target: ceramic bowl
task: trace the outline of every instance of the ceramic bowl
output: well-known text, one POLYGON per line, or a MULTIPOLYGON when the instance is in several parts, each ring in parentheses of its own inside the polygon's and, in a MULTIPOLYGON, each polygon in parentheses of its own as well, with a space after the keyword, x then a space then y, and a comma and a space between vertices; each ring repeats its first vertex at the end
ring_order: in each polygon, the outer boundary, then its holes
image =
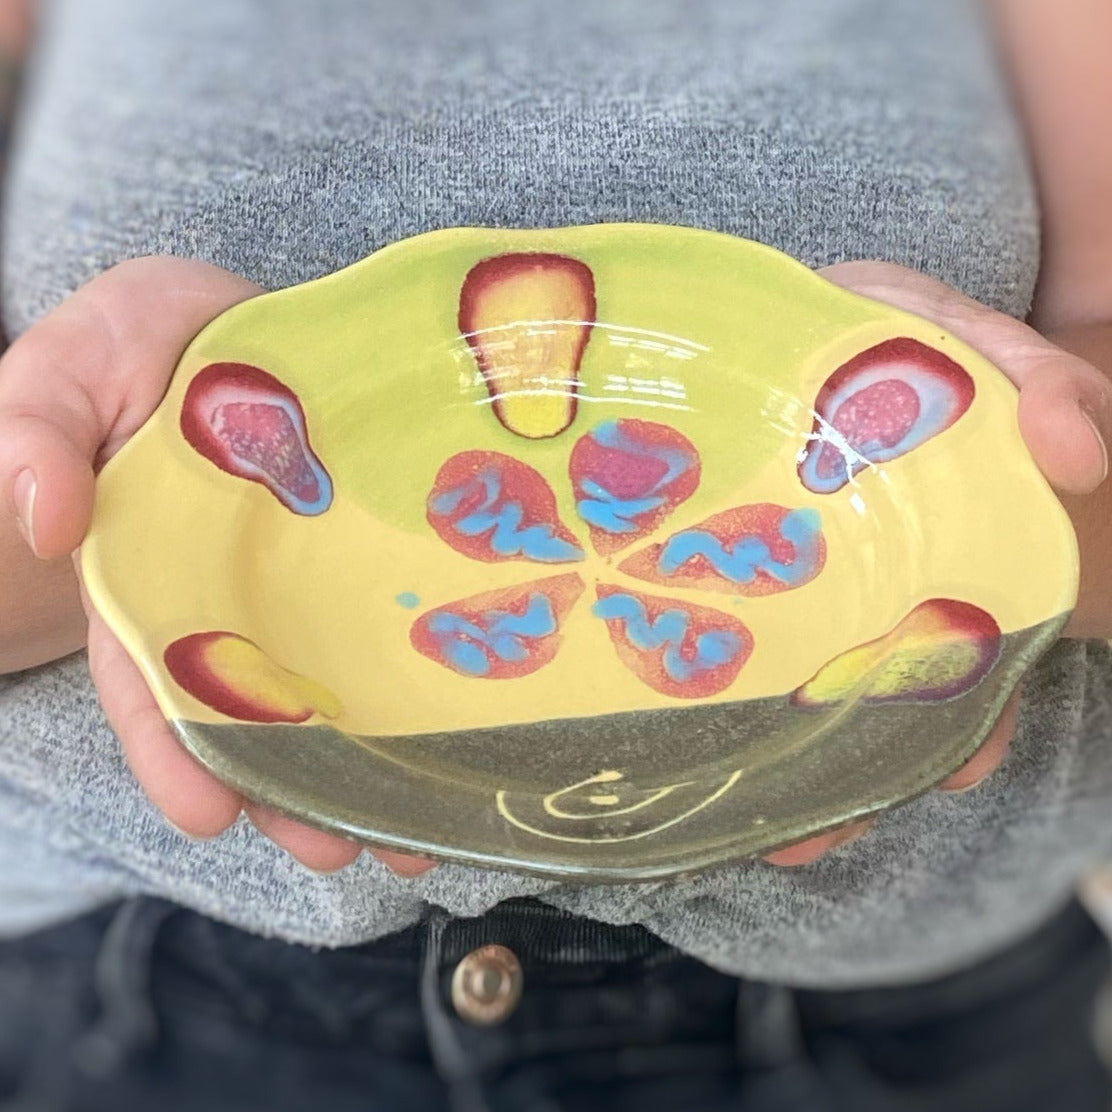
POLYGON ((1021 443, 1014 387, 979 355, 929 322, 843 291, 775 250, 726 235, 666 226, 604 225, 541 231, 444 230, 395 244, 334 275, 237 305, 206 328, 185 351, 163 405, 99 476, 94 526, 81 555, 90 595, 137 662, 183 742, 203 763, 247 794, 307 822, 382 845, 443 858, 583 880, 656 878, 760 853, 889 807, 935 785, 976 751, 1023 673, 1058 635, 1077 596, 1077 545, 1067 518, 1021 443))

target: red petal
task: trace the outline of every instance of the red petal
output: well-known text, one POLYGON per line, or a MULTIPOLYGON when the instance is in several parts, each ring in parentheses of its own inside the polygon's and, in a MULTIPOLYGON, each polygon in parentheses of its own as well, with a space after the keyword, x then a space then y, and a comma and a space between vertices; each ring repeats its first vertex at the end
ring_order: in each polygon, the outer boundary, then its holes
POLYGON ((737 619, 719 611, 676 600, 650 596, 611 586, 599 586, 594 613, 606 622, 611 639, 622 662, 648 685, 663 694, 680 698, 707 698, 724 690, 732 684, 753 650, 753 637, 747 627, 737 619))
POLYGON ((541 473, 507 455, 486 451, 467 451, 452 457, 441 467, 428 498, 427 515, 430 525, 449 546, 471 558, 491 563, 518 560, 558 564, 583 560, 584 554, 576 538, 559 519, 555 495, 541 473))
POLYGON ((619 567, 626 573, 654 583, 752 596, 768 595, 797 588, 814 579, 825 565, 826 547, 817 510, 794 510, 772 504, 756 504, 727 510, 673 536, 664 544, 655 544, 625 560, 619 567))
POLYGON ((677 507, 694 493, 700 482, 701 462, 695 446, 684 436, 667 425, 629 418, 604 421, 579 439, 572 452, 569 468, 580 516, 588 523, 595 548, 604 556, 620 550, 653 532, 677 507))
POLYGON ((467 677, 490 679, 518 678, 536 671, 551 661, 561 645, 563 622, 586 586, 577 574, 570 574, 476 595, 424 613, 411 628, 411 642, 419 652, 447 668, 467 677))

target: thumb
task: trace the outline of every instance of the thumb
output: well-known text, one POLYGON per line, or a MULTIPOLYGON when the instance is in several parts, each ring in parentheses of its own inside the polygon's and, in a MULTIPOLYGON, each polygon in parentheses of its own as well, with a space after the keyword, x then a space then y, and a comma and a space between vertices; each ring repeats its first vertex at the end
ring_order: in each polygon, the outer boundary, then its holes
POLYGON ((231 273, 200 262, 166 258, 142 258, 118 265, 85 286, 11 345, 0 361, 0 510, 13 512, 29 545, 38 557, 51 560, 75 550, 84 538, 92 514, 95 473, 149 417, 161 399, 182 352, 199 330, 223 310, 260 292, 257 286, 231 273))

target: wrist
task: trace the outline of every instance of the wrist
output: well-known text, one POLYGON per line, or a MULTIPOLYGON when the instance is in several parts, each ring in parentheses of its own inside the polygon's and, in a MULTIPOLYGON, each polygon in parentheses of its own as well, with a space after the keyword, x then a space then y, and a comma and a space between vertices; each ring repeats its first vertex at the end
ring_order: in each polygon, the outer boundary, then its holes
POLYGON ((1078 539, 1080 566, 1080 580, 1077 606, 1065 631, 1065 637, 1112 639, 1112 482, 1106 481, 1095 493, 1084 496, 1062 496, 1061 500, 1071 520, 1078 539))
POLYGON ((0 583, 0 674, 16 672, 68 655, 84 646, 87 628, 72 560, 68 557, 48 562, 35 560, 9 518, 0 519, 0 568, 4 569, 0 583))
MULTIPOLYGON (((1081 569, 1078 604, 1065 632, 1066 636, 1086 638, 1112 639, 1112 480, 1107 479, 1093 493, 1081 496, 1060 496, 1077 534, 1081 569)), ((1098 322, 1056 329, 1047 333, 1047 338, 1063 349, 1082 357, 1112 380, 1112 323, 1098 322)))
POLYGON ((13 59, 22 59, 26 54, 32 40, 34 17, 34 3, 30 0, 0 0, 0 55, 13 59))

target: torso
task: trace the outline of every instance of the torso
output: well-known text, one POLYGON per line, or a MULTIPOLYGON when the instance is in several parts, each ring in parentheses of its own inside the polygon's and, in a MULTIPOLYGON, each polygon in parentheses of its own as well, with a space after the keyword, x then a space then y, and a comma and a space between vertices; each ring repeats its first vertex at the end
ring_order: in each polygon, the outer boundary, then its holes
MULTIPOLYGON (((996 309, 1025 314, 1039 266, 1037 209, 1018 132, 973 3, 816 0, 774 6, 755 0, 615 0, 590 7, 522 0, 474 3, 247 0, 152 6, 147 0, 57 0, 15 158, 4 232, 4 311, 10 332, 20 332, 98 271, 129 256, 157 252, 202 257, 275 289, 334 271, 403 236, 451 225, 529 226, 636 220, 705 226, 768 242, 814 266, 857 257, 880 257, 930 272, 996 309)), ((83 902, 122 891, 153 891, 259 931, 321 944, 355 943, 415 921, 428 900, 467 914, 524 891, 601 918, 644 921, 669 941, 734 972, 807 983, 854 983, 930 975, 1018 934, 1063 899, 1083 862, 1105 850, 1090 801, 1112 796, 1112 746, 1081 745, 1082 730, 1108 732, 1107 653, 1078 644, 1057 649, 1030 685, 1032 710, 1005 770, 969 797, 928 796, 884 818, 871 837, 810 870, 786 871, 751 864, 671 886, 581 890, 447 866, 414 883, 387 876, 369 857, 340 877, 315 878, 288 870, 279 851, 244 829, 210 846, 188 846, 167 834, 126 773, 80 658, 0 681, 0 786, 22 804, 0 835, 0 905, 24 899, 22 924, 60 910, 27 876, 84 876, 83 902)))

